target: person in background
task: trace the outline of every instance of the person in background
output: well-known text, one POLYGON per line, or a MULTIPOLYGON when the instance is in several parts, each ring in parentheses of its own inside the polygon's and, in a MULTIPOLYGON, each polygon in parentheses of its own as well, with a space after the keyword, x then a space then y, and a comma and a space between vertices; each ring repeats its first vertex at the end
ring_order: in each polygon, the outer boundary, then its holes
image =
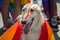
POLYGON ((44 11, 48 19, 49 23, 54 30, 55 28, 58 32, 58 28, 57 17, 58 17, 57 13, 57 9, 56 0, 42 0, 43 5, 44 9, 44 11))
MULTIPOLYGON (((8 16, 9 12, 10 0, 2 0, 2 4, 1 11, 2 16, 4 25, 0 30, 0 35, 1 35, 11 26, 8 22, 8 16)), ((15 20, 21 13, 21 0, 14 0, 14 8, 15 6, 14 14, 15 20)))
POLYGON ((51 8, 49 13, 51 13, 49 15, 53 16, 49 19, 52 19, 50 20, 50 24, 53 29, 53 31, 57 31, 58 32, 59 31, 58 27, 57 18, 58 17, 57 12, 57 7, 56 0, 50 0, 49 2, 51 6, 50 5, 51 8))

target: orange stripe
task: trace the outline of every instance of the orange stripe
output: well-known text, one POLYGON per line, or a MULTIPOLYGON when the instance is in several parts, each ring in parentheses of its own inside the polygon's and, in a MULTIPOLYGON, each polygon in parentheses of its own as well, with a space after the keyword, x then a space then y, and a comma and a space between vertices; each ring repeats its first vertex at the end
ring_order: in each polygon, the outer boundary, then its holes
POLYGON ((50 26, 46 20, 45 20, 43 25, 42 26, 41 34, 40 35, 39 40, 55 40, 55 38, 52 30, 50 26))
POLYGON ((48 40, 55 40, 55 39, 52 29, 47 21, 46 20, 46 25, 48 33, 48 40))
MULTIPOLYGON (((20 23, 18 26, 17 30, 13 39, 11 40, 20 40, 20 38, 22 34, 24 26, 24 25, 20 23)), ((21 21, 20 20, 20 22, 21 22, 21 21)))
POLYGON ((16 32, 18 27, 19 21, 17 22, 13 25, 10 27, 12 28, 9 28, 1 37, 0 35, 0 40, 12 40, 16 32))

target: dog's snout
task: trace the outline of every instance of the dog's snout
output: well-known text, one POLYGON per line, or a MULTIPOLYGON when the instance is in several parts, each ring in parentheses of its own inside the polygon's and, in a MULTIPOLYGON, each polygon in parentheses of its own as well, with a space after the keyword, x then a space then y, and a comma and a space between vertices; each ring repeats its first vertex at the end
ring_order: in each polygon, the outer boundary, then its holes
POLYGON ((21 21, 22 24, 26 24, 26 21, 21 21))

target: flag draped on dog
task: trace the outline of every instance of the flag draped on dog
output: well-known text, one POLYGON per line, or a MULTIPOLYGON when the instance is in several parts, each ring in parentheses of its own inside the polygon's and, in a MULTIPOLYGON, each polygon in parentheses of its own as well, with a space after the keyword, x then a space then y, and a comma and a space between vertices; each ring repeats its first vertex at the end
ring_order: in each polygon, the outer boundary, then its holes
POLYGON ((41 11, 41 8, 37 4, 28 4, 25 6, 23 8, 22 14, 23 16, 22 16, 22 21, 24 21, 25 20, 26 21, 26 24, 25 25, 21 24, 21 21, 19 20, 13 25, 2 36, 0 36, 0 40, 20 40, 22 38, 24 40, 23 38, 24 38, 24 37, 21 37, 21 35, 25 35, 25 37, 26 39, 25 40, 55 40, 55 38, 52 30, 49 24, 45 19, 41 11), (25 30, 24 29, 27 28, 28 30, 26 35, 25 32, 24 32, 25 30), (29 25, 29 24, 31 24, 29 25), (28 24, 28 25, 27 25, 28 24), (27 27, 28 27, 28 28, 27 27), (24 28, 24 29, 23 29, 24 28), (24 30, 24 31, 23 30, 24 30))
POLYGON ((23 16, 22 19, 24 21, 25 20, 26 22, 25 26, 27 28, 28 31, 27 31, 29 33, 25 34, 27 38, 26 40, 55 40, 54 34, 53 34, 52 28, 50 26, 47 20, 45 19, 45 17, 43 16, 43 12, 41 10, 40 6, 37 5, 37 4, 28 4, 23 7, 23 16), (29 25, 29 23, 31 23, 31 25, 29 25), (27 15, 29 16, 27 17, 27 15), (33 21, 32 21, 33 18, 33 21), (31 21, 32 21, 32 24, 31 21), (25 15, 25 14, 27 14, 25 15), (28 15, 29 14, 29 15, 28 15), (36 14, 36 15, 35 14, 36 14), (27 17, 27 18, 26 17, 27 17), (28 24, 28 25, 27 25, 28 24))
POLYGON ((20 21, 18 21, 8 29, 4 34, 0 36, 0 40, 20 40, 20 37, 22 33, 23 27, 24 26, 20 24, 20 21))
POLYGON ((47 21, 46 20, 42 26, 42 29, 39 40, 55 40, 55 38, 51 28, 47 21))

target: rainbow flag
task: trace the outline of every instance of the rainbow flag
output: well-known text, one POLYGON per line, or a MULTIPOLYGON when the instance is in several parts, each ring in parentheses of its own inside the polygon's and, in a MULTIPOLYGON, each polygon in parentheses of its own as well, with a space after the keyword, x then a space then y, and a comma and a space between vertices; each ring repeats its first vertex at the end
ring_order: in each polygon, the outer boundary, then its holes
MULTIPOLYGON (((41 28, 41 33, 40 34, 39 40, 56 40, 53 32, 51 26, 49 25, 48 21, 44 19, 44 22, 43 22, 42 26, 41 26, 42 28, 41 28)), ((27 10, 25 10, 26 11, 26 13, 24 13, 24 19, 29 16, 28 15, 29 15, 30 7, 27 8, 27 10)), ((34 36, 31 33, 30 35, 34 36)), ((31 40, 31 36, 30 36, 30 40, 31 40)), ((43 16, 42 14, 41 16, 43 16)), ((31 5, 30 5, 31 6, 31 5)), ((41 20, 42 21, 42 20, 41 20)), ((35 36, 36 37, 36 36, 35 36)), ((34 37, 33 38, 34 38, 34 37)))
MULTIPOLYGON (((22 33, 24 25, 21 24, 20 20, 18 20, 15 24, 10 27, 1 37, 0 35, 0 40, 20 40, 22 33)), ((49 24, 45 19, 44 22, 42 26, 40 35, 39 40, 55 40, 55 37, 51 28, 49 24)), ((28 10, 27 8, 27 13, 25 13, 24 17, 26 18, 27 17, 28 17, 29 12, 28 14, 30 7, 28 10)))
MULTIPOLYGON (((21 35, 23 30, 24 25, 21 25, 20 21, 18 21, 13 25, 1 36, 0 35, 0 40, 20 40, 21 35)), ((50 26, 47 21, 44 21, 44 25, 43 23, 41 33, 39 39, 40 40, 55 40, 55 38, 52 30, 50 26)))
POLYGON ((45 20, 42 26, 41 34, 40 35, 39 40, 56 40, 54 35, 52 29, 47 21, 45 20))
POLYGON ((0 40, 20 40, 21 35, 22 33, 23 27, 24 26, 20 24, 20 21, 18 21, 8 29, 4 34, 0 36, 0 40))

